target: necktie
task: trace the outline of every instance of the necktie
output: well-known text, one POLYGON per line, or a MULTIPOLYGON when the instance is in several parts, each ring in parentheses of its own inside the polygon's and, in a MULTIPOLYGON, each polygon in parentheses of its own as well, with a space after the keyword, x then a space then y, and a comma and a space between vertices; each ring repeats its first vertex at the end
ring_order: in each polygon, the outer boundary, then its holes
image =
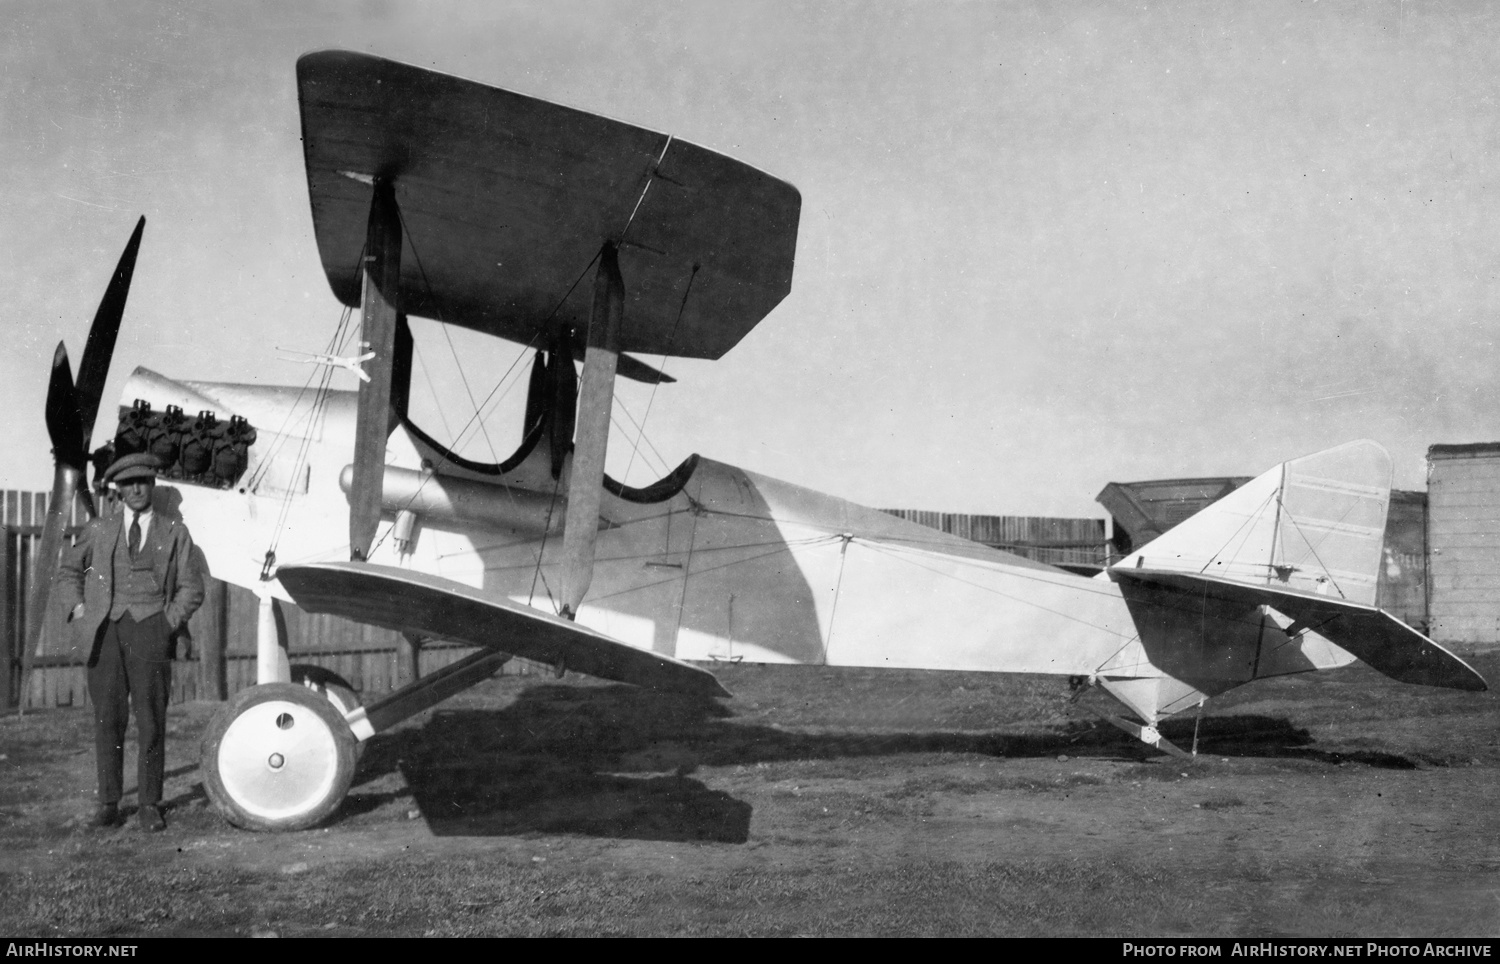
POLYGON ((132 512, 132 521, 129 529, 128 542, 129 555, 133 561, 136 557, 140 548, 141 536, 141 530, 139 522, 139 513, 132 512))

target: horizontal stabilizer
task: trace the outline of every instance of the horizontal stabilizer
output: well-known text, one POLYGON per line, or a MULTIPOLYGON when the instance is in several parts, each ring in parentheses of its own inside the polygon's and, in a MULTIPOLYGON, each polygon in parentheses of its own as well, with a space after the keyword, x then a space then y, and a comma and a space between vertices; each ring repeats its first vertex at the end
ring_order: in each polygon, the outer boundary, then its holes
POLYGON ((1335 598, 1197 574, 1139 568, 1117 568, 1109 571, 1112 578, 1165 586, 1204 597, 1252 607, 1266 605, 1291 618, 1295 627, 1319 634, 1386 675, 1402 682, 1472 691, 1484 691, 1488 687, 1482 676, 1447 649, 1378 608, 1335 598))
POLYGON ((682 661, 631 646, 570 621, 446 579, 414 571, 363 563, 334 562, 280 567, 276 576, 301 608, 408 633, 459 640, 585 674, 667 692, 718 697, 729 696, 712 673, 682 661))
POLYGON ((801 199, 795 187, 746 164, 666 134, 414 66, 353 52, 323 51, 300 57, 297 70, 305 161, 316 238, 325 273, 336 296, 350 306, 360 303, 359 266, 376 178, 392 183, 403 229, 399 301, 405 312, 528 344, 542 344, 557 328, 587 329, 590 285, 580 285, 606 241, 616 242, 626 293, 619 351, 711 359, 721 357, 790 292, 801 199))

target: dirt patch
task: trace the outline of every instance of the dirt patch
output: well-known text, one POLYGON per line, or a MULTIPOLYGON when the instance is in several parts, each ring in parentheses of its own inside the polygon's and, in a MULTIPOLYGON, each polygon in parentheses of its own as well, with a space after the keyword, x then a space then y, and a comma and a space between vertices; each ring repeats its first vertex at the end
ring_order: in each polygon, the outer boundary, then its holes
MULTIPOLYGON (((1064 681, 1038 677, 738 666, 720 672, 736 699, 720 703, 663 698, 633 688, 582 680, 492 679, 368 744, 350 798, 328 826, 301 834, 259 835, 229 829, 208 806, 196 767, 197 740, 217 706, 193 703, 171 708, 167 832, 88 830, 94 765, 86 714, 68 709, 0 719, 0 932, 40 936, 176 935, 755 934, 898 935, 1493 936, 1500 931, 1500 822, 1492 803, 1500 767, 1497 697, 1402 686, 1362 667, 1256 684, 1214 702, 1196 728, 1199 757, 1190 763, 1149 751, 1070 702, 1064 681)), ((1179 746, 1194 743, 1192 718, 1164 727, 1179 746)), ((1479 658, 1479 671, 1500 682, 1500 658, 1479 658)))

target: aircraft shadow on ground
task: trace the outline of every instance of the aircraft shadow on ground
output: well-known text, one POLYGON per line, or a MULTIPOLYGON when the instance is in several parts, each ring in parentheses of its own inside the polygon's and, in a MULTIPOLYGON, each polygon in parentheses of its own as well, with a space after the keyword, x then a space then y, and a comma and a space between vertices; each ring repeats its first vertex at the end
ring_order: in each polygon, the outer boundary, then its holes
MULTIPOLYGON (((665 696, 629 686, 577 687, 550 684, 530 687, 505 709, 439 711, 425 725, 375 737, 367 746, 345 816, 373 809, 395 795, 358 792, 358 786, 398 769, 432 830, 439 835, 511 835, 529 832, 570 833, 613 838, 737 843, 747 841, 752 807, 691 777, 698 768, 809 760, 856 759, 904 754, 968 753, 1000 758, 1073 757, 1141 762, 1159 754, 1111 726, 1091 721, 1039 726, 1032 733, 902 732, 876 734, 786 730, 733 719, 729 709, 715 702, 665 696)), ((1405 769, 1416 765, 1404 758, 1382 753, 1333 753, 1314 749, 1311 734, 1281 719, 1246 715, 1204 718, 1197 731, 1200 754, 1222 757, 1282 757, 1405 769)), ((1184 748, 1192 744, 1193 719, 1167 722, 1163 735, 1184 748)))

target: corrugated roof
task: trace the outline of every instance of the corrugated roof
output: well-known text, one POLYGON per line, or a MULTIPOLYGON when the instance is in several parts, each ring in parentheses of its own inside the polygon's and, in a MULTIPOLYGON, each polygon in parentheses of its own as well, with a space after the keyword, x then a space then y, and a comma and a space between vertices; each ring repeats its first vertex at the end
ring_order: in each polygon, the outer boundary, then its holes
POLYGON ((1429 446, 1427 457, 1429 461, 1447 459, 1479 458, 1500 455, 1500 442, 1486 442, 1482 443, 1454 444, 1436 444, 1429 446))
POLYGON ((1251 477, 1207 477, 1202 478, 1155 480, 1133 482, 1109 483, 1096 498, 1131 536, 1132 540, 1150 539, 1168 530, 1248 481, 1251 477))

